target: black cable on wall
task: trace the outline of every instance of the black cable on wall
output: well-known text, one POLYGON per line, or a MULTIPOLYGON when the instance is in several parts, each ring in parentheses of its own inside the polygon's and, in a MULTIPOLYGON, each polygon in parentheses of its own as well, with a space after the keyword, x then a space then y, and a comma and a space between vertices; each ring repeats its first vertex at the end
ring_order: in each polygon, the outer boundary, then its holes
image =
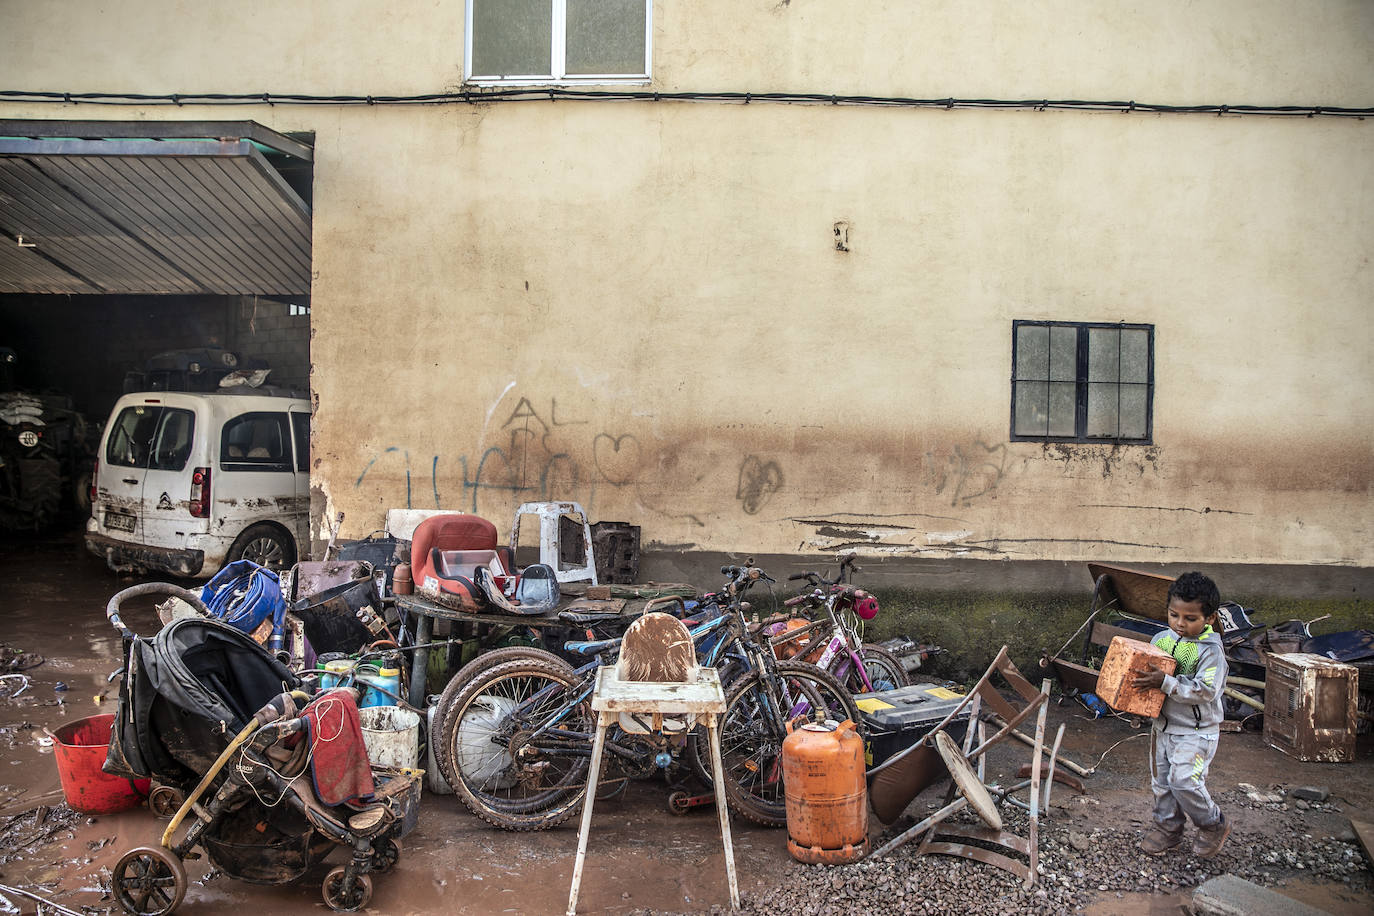
POLYGON ((710 102, 732 104, 822 104, 840 106, 953 109, 1064 110, 1145 113, 1367 118, 1374 115, 1374 107, 1348 107, 1321 105, 1264 105, 1236 104, 1172 105, 1118 100, 921 98, 774 92, 666 92, 643 90, 598 90, 557 87, 486 87, 450 92, 415 95, 318 95, 264 92, 251 94, 191 93, 158 94, 0 90, 0 98, 17 102, 114 105, 440 105, 567 100, 572 101, 710 102))

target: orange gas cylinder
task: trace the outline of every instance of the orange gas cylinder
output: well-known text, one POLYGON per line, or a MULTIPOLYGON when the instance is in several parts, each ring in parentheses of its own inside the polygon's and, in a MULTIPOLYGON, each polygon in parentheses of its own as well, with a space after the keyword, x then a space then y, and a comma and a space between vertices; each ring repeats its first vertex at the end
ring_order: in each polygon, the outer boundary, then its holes
POLYGON ((863 858, 868 852, 868 806, 865 773, 864 741, 857 733, 853 722, 847 720, 842 723, 807 724, 790 733, 783 743, 782 759, 788 832, 788 850, 795 860, 810 864, 846 864, 863 858))

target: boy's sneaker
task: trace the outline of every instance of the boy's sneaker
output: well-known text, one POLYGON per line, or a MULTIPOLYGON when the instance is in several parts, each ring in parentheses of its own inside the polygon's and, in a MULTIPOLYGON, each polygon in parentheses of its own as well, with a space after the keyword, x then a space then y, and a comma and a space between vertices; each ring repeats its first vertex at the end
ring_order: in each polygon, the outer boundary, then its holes
POLYGON ((1212 858, 1220 852, 1231 830, 1231 826, 1223 814, 1214 825, 1199 828, 1193 843, 1193 852, 1201 858, 1212 858))
POLYGON ((1148 855, 1160 855, 1180 845, 1183 840, 1183 830, 1168 831, 1156 824, 1151 829, 1145 836, 1140 844, 1141 851, 1148 855))

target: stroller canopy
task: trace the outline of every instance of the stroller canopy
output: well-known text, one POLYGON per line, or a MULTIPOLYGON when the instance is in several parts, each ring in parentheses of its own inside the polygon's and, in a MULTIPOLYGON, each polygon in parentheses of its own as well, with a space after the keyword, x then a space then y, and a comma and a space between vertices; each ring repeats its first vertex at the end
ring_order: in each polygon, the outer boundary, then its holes
POLYGON ((142 778, 152 776, 171 783, 180 783, 203 774, 232 738, 263 705, 284 691, 299 687, 299 681, 279 660, 245 634, 216 620, 186 618, 173 621, 152 638, 136 638, 130 642, 115 728, 105 771, 142 778))

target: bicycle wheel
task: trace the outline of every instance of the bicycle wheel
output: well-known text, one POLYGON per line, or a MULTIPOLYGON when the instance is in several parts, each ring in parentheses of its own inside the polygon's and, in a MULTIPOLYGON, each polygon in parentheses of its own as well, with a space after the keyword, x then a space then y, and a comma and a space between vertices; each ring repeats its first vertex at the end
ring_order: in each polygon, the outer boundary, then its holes
MULTIPOLYGON (((891 652, 872 644, 863 644, 860 653, 872 691, 885 691, 908 685, 909 681, 904 669, 899 661, 891 652)), ((865 686, 857 670, 851 670, 847 676, 846 687, 853 693, 867 692, 869 688, 865 686)))
POLYGON ((513 646, 484 652, 464 666, 449 680, 436 704, 436 711, 429 737, 440 772, 452 786, 447 742, 440 739, 445 733, 445 713, 453 705, 458 694, 481 673, 497 665, 512 661, 538 659, 567 669, 570 674, 573 669, 553 653, 533 647, 513 646))
POLYGON ((497 827, 518 832, 556 827, 578 809, 584 796, 594 723, 585 682, 562 666, 533 658, 506 662, 483 671, 458 693, 444 715, 445 777, 466 806, 481 819, 497 827))
MULTIPOLYGON (((719 723, 725 794, 730 805, 739 815, 765 826, 784 826, 786 822, 785 792, 782 769, 782 746, 788 720, 810 718, 819 710, 828 718, 849 719, 861 726, 858 709, 850 695, 833 676, 807 663, 781 662, 777 664, 778 683, 774 686, 785 708, 777 709, 771 700, 761 672, 755 671, 736 681, 727 698, 727 708, 719 723)), ((709 773, 709 751, 704 735, 696 746, 709 773)))

